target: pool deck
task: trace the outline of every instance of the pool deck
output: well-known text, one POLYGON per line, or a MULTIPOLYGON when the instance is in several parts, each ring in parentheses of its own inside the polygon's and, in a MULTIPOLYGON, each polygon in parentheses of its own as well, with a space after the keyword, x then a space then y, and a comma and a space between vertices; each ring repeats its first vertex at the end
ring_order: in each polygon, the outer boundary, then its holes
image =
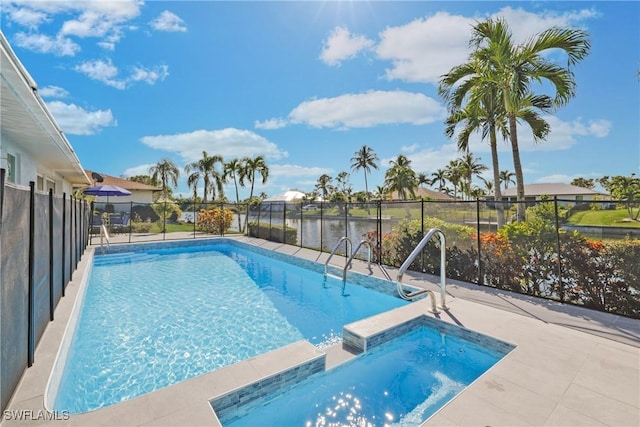
MULTIPOLYGON (((436 315, 429 313, 428 298, 386 313, 372 321, 393 324, 425 314, 517 345, 514 350, 422 425, 431 426, 640 426, 640 321, 447 279, 447 308, 436 315)), ((86 251, 55 312, 55 320, 48 325, 36 349, 34 365, 26 371, 2 418, 1 426, 220 426, 209 400, 247 384, 319 356, 326 356, 326 367, 330 368, 355 356, 338 344, 323 352, 303 340, 274 351, 109 407, 78 415, 45 413, 44 393, 79 287, 87 270, 95 245, 86 251), (45 420, 52 415, 57 415, 57 420, 45 420), (13 415, 27 419, 16 420, 13 415)), ((323 263, 329 254, 252 238, 226 236, 249 244, 323 263)), ((403 282, 438 292, 438 277, 408 272, 403 282)), ((357 261, 351 270, 383 278, 380 267, 357 261)), ((396 269, 386 268, 389 275, 395 279, 396 269)), ((114 235, 112 244, 119 240, 114 235)))

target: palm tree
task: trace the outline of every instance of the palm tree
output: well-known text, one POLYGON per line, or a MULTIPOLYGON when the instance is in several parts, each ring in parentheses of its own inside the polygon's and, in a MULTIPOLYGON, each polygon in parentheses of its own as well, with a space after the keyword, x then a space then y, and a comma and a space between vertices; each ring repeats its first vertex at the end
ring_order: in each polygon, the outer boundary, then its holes
MULTIPOLYGON (((472 180, 473 176, 480 176, 481 172, 489 169, 483 164, 478 162, 482 159, 474 157, 472 153, 466 152, 460 160, 460 167, 466 179, 467 189, 469 192, 472 188, 472 180)), ((468 192, 469 196, 471 194, 468 192)))
POLYGON ((211 194, 214 200, 216 197, 216 190, 217 188, 219 196, 223 194, 223 188, 224 180, 222 174, 215 168, 218 163, 223 164, 223 158, 218 155, 209 156, 206 151, 202 151, 202 159, 190 163, 185 166, 185 173, 199 172, 203 180, 204 191, 203 198, 203 204, 207 203, 209 194, 211 194), (213 180, 214 187, 211 186, 213 180))
POLYGON ((320 192, 322 196, 322 200, 324 201, 328 200, 328 196, 331 192, 333 188, 331 184, 333 178, 326 174, 322 174, 318 179, 315 188, 320 192))
MULTIPOLYGON (((480 132, 482 139, 489 137, 489 141, 492 159, 493 185, 496 190, 493 195, 495 200, 501 200, 502 196, 500 190, 498 149, 497 144, 497 133, 500 132, 505 140, 508 139, 508 129, 506 125, 506 116, 500 102, 496 85, 490 81, 484 81, 478 78, 481 73, 481 62, 472 56, 470 62, 453 68, 440 82, 438 90, 440 95, 446 100, 450 113, 445 123, 446 125, 445 134, 450 137, 454 135, 456 127, 462 123, 463 127, 456 138, 459 151, 469 151, 469 137, 476 132, 480 132), (461 104, 467 99, 466 106, 461 104)), ((498 229, 504 225, 504 213, 503 204, 496 204, 498 229)))
POLYGON ((460 158, 455 160, 451 160, 445 168, 445 175, 447 179, 453 186, 454 198, 457 198, 457 192, 462 180, 465 175, 460 158))
POLYGON ((532 129, 535 142, 545 139, 549 131, 549 125, 540 117, 536 111, 548 112, 567 103, 575 94, 575 80, 570 67, 587 56, 590 49, 588 34, 584 30, 556 27, 546 30, 522 44, 514 45, 508 24, 502 19, 490 19, 479 23, 473 29, 470 44, 475 50, 473 54, 479 59, 482 65, 481 82, 492 82, 496 85, 509 125, 509 131, 516 181, 518 206, 517 217, 518 221, 525 221, 524 188, 524 182, 518 144, 517 122, 523 119, 532 129), (543 55, 551 49, 559 49, 567 53, 567 67, 558 66, 543 55), (543 95, 534 95, 532 88, 533 83, 543 87, 546 82, 555 90, 555 96, 543 95))
POLYGON ((407 200, 407 194, 410 194, 412 198, 415 198, 415 188, 417 184, 416 173, 411 169, 410 165, 411 161, 404 155, 399 155, 396 160, 390 160, 391 167, 385 174, 385 179, 384 186, 391 192, 396 190, 398 194, 403 200, 407 200))
POLYGON ((168 184, 172 184, 172 187, 176 187, 180 172, 177 166, 169 158, 164 158, 155 165, 149 168, 149 173, 153 180, 160 180, 162 187, 163 199, 168 200, 168 184))
MULTIPOLYGON (((239 205, 239 196, 238 185, 244 188, 244 182, 246 170, 246 163, 236 158, 224 163, 223 168, 223 178, 225 182, 230 178, 232 179, 235 187, 236 204, 239 205)), ((238 213, 238 228, 242 233, 242 225, 240 216, 238 213)))
POLYGON ((355 154, 351 159, 352 164, 351 165, 352 170, 358 172, 361 168, 364 172, 365 184, 365 190, 367 201, 369 197, 367 177, 367 173, 371 173, 371 168, 378 169, 378 165, 377 164, 378 158, 371 148, 365 145, 363 145, 355 154))
POLYGON ((501 183, 504 183, 504 189, 507 190, 508 188, 509 183, 514 184, 516 182, 512 179, 515 177, 515 173, 512 172, 508 170, 504 170, 499 172, 499 178, 501 183))
POLYGON ((187 180, 187 184, 189 188, 193 188, 193 201, 194 205, 196 204, 198 200, 197 189, 198 183, 201 178, 201 176, 200 172, 196 171, 194 171, 188 176, 187 180))
POLYGON ((443 169, 438 169, 434 172, 432 172, 431 176, 433 177, 430 182, 432 186, 436 184, 437 182, 438 186, 437 189, 442 192, 446 185, 447 180, 446 175, 446 171, 443 169))
POLYGON ((263 157, 261 156, 257 156, 253 158, 245 157, 243 161, 245 165, 245 178, 251 183, 249 200, 253 200, 253 194, 256 176, 258 173, 262 178, 262 184, 265 184, 267 181, 269 173, 269 169, 263 157))

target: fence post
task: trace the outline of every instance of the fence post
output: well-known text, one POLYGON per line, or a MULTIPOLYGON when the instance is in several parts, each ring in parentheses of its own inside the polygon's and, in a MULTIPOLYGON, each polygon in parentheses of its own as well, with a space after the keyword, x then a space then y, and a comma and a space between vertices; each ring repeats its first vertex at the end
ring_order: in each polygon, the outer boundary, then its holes
POLYGON ((377 204, 377 230, 377 234, 376 238, 377 240, 376 244, 378 248, 378 261, 377 259, 378 264, 382 264, 382 201, 378 199, 377 204))
POLYGON ((272 211, 273 203, 270 203, 269 206, 269 236, 268 240, 271 241, 272 237, 272 211))
POLYGON ((302 206, 303 208, 303 203, 301 200, 300 205, 300 242, 299 247, 302 248, 303 246, 303 223, 304 225, 303 218, 303 213, 302 206))
POLYGON ((286 245, 286 227, 287 229, 286 220, 286 215, 287 205, 286 201, 284 202, 283 203, 283 226, 282 243, 285 243, 286 245))
POLYGON ((481 255, 481 241, 480 232, 481 234, 480 225, 480 200, 476 197, 476 224, 477 222, 476 229, 477 238, 478 258, 478 284, 483 286, 483 273, 481 255))
POLYGON ((63 193, 62 196, 62 238, 61 267, 62 274, 61 275, 61 280, 62 296, 65 297, 65 275, 66 255, 65 250, 66 252, 66 236, 65 232, 66 224, 66 193, 63 193))
POLYGON ((323 251, 323 207, 324 209, 323 203, 325 202, 321 201, 320 204, 320 250, 321 254, 323 251))
POLYGON ((70 201, 69 210, 69 237, 68 241, 69 249, 69 280, 71 280, 73 271, 74 270, 73 265, 74 254, 73 253, 73 197, 71 194, 69 200, 70 201))
POLYGON ((555 214, 556 236, 557 264, 558 285, 560 301, 564 301, 564 287, 562 281, 562 267, 561 263, 560 240, 560 228, 559 224, 558 203, 557 195, 554 195, 554 210, 555 214))
POLYGON ((34 243, 35 213, 35 181, 29 181, 30 193, 29 224, 29 234, 28 267, 28 324, 27 363, 28 367, 32 366, 34 362, 35 336, 34 313, 34 272, 34 243))
POLYGON ((55 301, 54 290, 54 262, 53 258, 54 254, 54 222, 53 218, 54 214, 53 193, 53 189, 50 188, 49 191, 49 284, 50 302, 49 306, 50 312, 50 321, 54 320, 55 301))

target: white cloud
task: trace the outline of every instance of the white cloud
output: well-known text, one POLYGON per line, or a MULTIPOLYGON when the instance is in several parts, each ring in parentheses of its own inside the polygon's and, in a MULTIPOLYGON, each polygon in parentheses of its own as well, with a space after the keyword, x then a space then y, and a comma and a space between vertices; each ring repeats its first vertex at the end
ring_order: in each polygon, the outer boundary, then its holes
POLYGON ((48 86, 38 89, 38 93, 43 97, 54 98, 65 98, 69 96, 69 92, 62 88, 57 86, 48 86))
POLYGON ((75 70, 86 75, 92 79, 99 81, 118 89, 124 89, 136 82, 144 82, 151 85, 163 80, 168 76, 168 67, 165 65, 158 66, 151 68, 146 68, 138 66, 134 66, 131 73, 128 77, 118 78, 119 70, 110 59, 107 60, 92 60, 86 61, 76 66, 75 70))
POLYGON ((305 123, 313 127, 344 128, 363 128, 386 124, 408 123, 418 125, 430 123, 443 118, 445 114, 444 108, 436 101, 422 94, 403 91, 371 91, 360 94, 347 94, 332 98, 317 99, 303 102, 289 113, 290 122, 297 124, 305 123))
POLYGON ((355 36, 346 29, 342 27, 336 27, 323 43, 323 48, 320 55, 320 59, 325 63, 332 66, 339 66, 343 60, 354 58, 360 52, 364 50, 369 49, 374 45, 372 41, 363 36, 355 36))
MULTIPOLYGON (((396 79, 413 82, 437 83, 441 75, 446 74, 453 66, 463 63, 467 60, 469 52, 468 44, 472 28, 478 20, 488 18, 484 16, 467 17, 459 15, 453 15, 446 12, 439 12, 431 16, 415 20, 407 24, 388 28, 380 33, 380 41, 374 49, 379 59, 391 61, 392 67, 386 70, 386 79, 396 79)), ((540 32, 554 26, 577 26, 599 15, 592 9, 575 10, 562 13, 549 12, 535 13, 526 11, 520 8, 504 7, 491 17, 503 17, 508 21, 516 43, 523 42, 540 32)))
POLYGON ((148 84, 153 85, 158 80, 162 81, 169 75, 168 70, 168 66, 163 65, 152 68, 145 68, 137 66, 134 67, 132 75, 129 77, 129 81, 133 81, 135 82, 142 81, 148 84))
POLYGON ((159 31, 174 32, 183 32, 188 31, 182 19, 173 13, 165 9, 157 18, 150 22, 150 24, 154 29, 159 31))
POLYGON ((7 12, 5 16, 12 22, 28 28, 32 33, 22 35, 23 47, 40 53, 52 53, 58 55, 75 55, 80 49, 69 37, 87 38, 91 37, 103 39, 98 43, 101 47, 112 50, 120 39, 124 30, 136 28, 126 24, 138 16, 144 3, 142 0, 94 1, 60 0, 52 1, 14 0, 5 8, 7 12), (55 15, 63 18, 55 36, 40 34, 36 32, 42 24, 52 22, 55 15))
POLYGON ((253 126, 257 129, 271 130, 283 128, 287 125, 287 121, 283 119, 279 118, 274 118, 263 121, 255 121, 253 126))
POLYGON ((375 50, 380 59, 392 61, 393 67, 385 71, 387 79, 398 79, 413 82, 429 82, 434 83, 454 66, 464 62, 468 55, 468 43, 474 19, 450 14, 446 12, 439 12, 430 17, 415 20, 406 25, 395 27, 389 27, 380 34, 380 42, 375 50))
POLYGON ((580 26, 584 21, 600 16, 594 9, 585 9, 574 11, 567 11, 563 13, 558 13, 549 11, 540 13, 530 12, 520 8, 513 8, 508 6, 503 8, 492 16, 493 18, 500 17, 504 18, 508 22, 513 35, 514 42, 521 44, 533 36, 554 26, 561 27, 573 27, 580 26))
POLYGON ((140 140, 146 145, 152 148, 177 153, 187 162, 196 161, 202 157, 202 150, 208 153, 221 155, 226 160, 248 156, 253 157, 257 155, 261 155, 269 159, 278 159, 289 156, 287 152, 280 150, 277 145, 250 131, 231 128, 210 131, 204 130, 199 130, 187 133, 168 135, 145 136, 140 140))
POLYGON ((74 56, 81 49, 79 45, 67 38, 60 36, 55 38, 42 34, 29 34, 20 32, 15 35, 15 41, 16 45, 29 50, 40 53, 50 53, 59 56, 74 56))
MULTIPOLYGON (((411 162, 411 168, 417 172, 423 172, 429 174, 439 168, 443 168, 452 160, 459 158, 460 155, 455 144, 444 144, 438 147, 427 147, 421 150, 418 146, 412 153, 405 155, 411 162)), ((383 170, 389 167, 389 162, 396 159, 397 157, 381 159, 380 165, 383 170)))
POLYGON ((417 144, 413 144, 409 146, 404 146, 404 145, 400 147, 400 151, 404 153, 412 153, 416 151, 419 147, 419 145, 417 144))
MULTIPOLYGON (((122 173, 122 176, 129 178, 133 176, 140 175, 149 175, 149 169, 153 166, 155 166, 155 164, 144 164, 142 165, 135 166, 127 169, 122 173)), ((190 193, 189 196, 191 195, 190 193)))
POLYGON ((324 174, 332 174, 334 169, 318 167, 309 167, 287 164, 275 164, 269 166, 270 176, 285 177, 312 177, 316 178, 324 174))
POLYGON ((68 104, 58 101, 53 101, 46 104, 63 131, 67 134, 84 135, 90 135, 98 133, 104 127, 118 125, 113 117, 111 110, 104 110, 88 111, 74 104, 68 104))

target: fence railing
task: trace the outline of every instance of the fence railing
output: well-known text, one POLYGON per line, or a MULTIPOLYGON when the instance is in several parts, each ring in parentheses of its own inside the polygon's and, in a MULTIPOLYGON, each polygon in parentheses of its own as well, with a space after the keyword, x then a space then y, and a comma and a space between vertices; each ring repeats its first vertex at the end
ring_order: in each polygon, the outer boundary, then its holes
MULTIPOLYGON (((240 233, 269 240, 328 252, 343 235, 355 240, 367 239, 374 251, 373 261, 398 267, 430 228, 440 228, 447 236, 447 277, 473 283, 555 300, 640 319, 640 229, 640 223, 627 218, 634 213, 625 202, 595 201, 584 202, 554 198, 544 201, 527 201, 527 220, 521 223, 515 222, 516 202, 475 201, 377 201, 369 203, 287 202, 252 204, 214 203, 182 206, 179 215, 151 218, 140 217, 143 211, 153 210, 151 205, 113 205, 114 215, 137 215, 137 220, 117 227, 131 241, 154 239, 198 238, 233 233, 240 233), (146 232, 135 232, 141 222, 152 228, 146 232), (498 225, 498 209, 504 212, 505 224, 498 225), (612 215, 620 217, 619 222, 611 222, 612 215), (610 225, 600 224, 606 220, 610 225)), ((411 270, 439 275, 439 251, 432 242, 410 266, 411 270)), ((93 207, 100 212, 100 204, 93 207)))
POLYGON ((58 302, 65 294, 65 290, 88 242, 87 225, 89 207, 86 202, 66 195, 58 196, 51 191, 44 193, 35 191, 35 185, 32 181, 29 188, 20 187, 5 183, 5 170, 1 169, 0 174, 0 331, 2 351, 0 355, 0 408, 4 410, 25 369, 34 363, 35 348, 49 321, 54 320, 54 312, 58 302))

